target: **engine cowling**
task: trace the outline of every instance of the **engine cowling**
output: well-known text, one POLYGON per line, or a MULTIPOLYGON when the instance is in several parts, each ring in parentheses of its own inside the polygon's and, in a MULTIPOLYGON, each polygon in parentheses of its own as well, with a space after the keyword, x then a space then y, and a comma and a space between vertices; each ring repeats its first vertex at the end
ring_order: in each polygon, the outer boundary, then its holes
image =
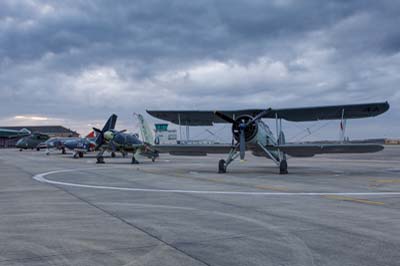
MULTIPOLYGON (((242 115, 235 119, 235 123, 232 124, 232 133, 234 138, 238 143, 240 140, 240 125, 242 124, 246 124, 248 121, 253 120, 253 117, 249 115, 242 115)), ((258 125, 257 121, 255 121, 251 123, 244 129, 245 141, 248 142, 252 141, 257 135, 258 131, 258 125)))

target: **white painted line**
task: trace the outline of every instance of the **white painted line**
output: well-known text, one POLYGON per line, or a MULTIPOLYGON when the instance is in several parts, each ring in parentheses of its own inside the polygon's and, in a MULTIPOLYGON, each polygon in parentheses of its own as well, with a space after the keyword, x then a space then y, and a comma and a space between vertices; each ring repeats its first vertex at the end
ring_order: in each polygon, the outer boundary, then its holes
POLYGON ((164 189, 131 188, 129 187, 101 186, 103 185, 90 185, 75 183, 63 182, 46 179, 45 177, 54 174, 72 172, 80 171, 85 170, 90 170, 109 169, 111 168, 99 167, 94 168, 69 169, 61 170, 57 170, 38 174, 32 177, 39 182, 57 185, 75 187, 81 188, 98 189, 108 190, 127 191, 145 192, 168 193, 176 193, 199 194, 208 194, 231 195, 243 195, 276 196, 327 196, 331 195, 354 196, 400 196, 400 192, 268 192, 246 191, 229 191, 197 190, 164 189))

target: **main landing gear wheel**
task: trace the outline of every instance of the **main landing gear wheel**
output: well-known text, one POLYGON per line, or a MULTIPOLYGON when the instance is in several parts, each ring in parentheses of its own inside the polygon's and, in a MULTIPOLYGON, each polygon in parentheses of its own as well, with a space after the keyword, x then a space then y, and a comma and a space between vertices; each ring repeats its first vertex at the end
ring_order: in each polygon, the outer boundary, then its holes
POLYGON ((218 173, 226 173, 226 164, 225 160, 221 159, 220 161, 219 159, 218 169, 218 173))
POLYGON ((78 152, 79 158, 83 158, 84 154, 83 152, 79 152, 79 154, 78 152))
POLYGON ((131 165, 132 164, 139 164, 139 162, 134 158, 136 157, 132 157, 131 165))
POLYGON ((66 154, 66 152, 65 148, 62 148, 62 154, 66 154))
POLYGON ((155 162, 156 158, 155 157, 151 157, 153 158, 151 159, 153 163, 155 162))
POLYGON ((280 163, 279 167, 280 171, 280 174, 288 174, 288 169, 287 171, 288 167, 287 162, 286 160, 282 160, 280 163))
POLYGON ((97 157, 97 162, 95 163, 100 164, 104 164, 105 163, 104 158, 105 157, 100 156, 102 157, 97 157))
POLYGON ((112 158, 115 158, 116 156, 115 152, 112 152, 111 155, 112 158))

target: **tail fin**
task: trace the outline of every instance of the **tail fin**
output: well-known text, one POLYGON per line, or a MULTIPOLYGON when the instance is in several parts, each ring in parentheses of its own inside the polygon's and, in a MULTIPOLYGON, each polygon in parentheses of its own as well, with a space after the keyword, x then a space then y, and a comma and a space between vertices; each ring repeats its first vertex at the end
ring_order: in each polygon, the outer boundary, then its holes
POLYGON ((92 131, 88 134, 84 137, 86 138, 95 138, 95 135, 94 130, 92 131))
POLYGON ((96 146, 97 147, 101 146, 104 142, 104 133, 110 130, 116 129, 115 128, 115 127, 117 119, 117 115, 113 114, 112 114, 107 121, 102 130, 96 129, 98 128, 93 128, 93 129, 96 134, 97 135, 95 140, 96 146))
POLYGON ((110 130, 115 129, 115 127, 117 119, 117 115, 114 114, 113 113, 107 121, 102 130, 103 133, 110 130))
POLYGON ((134 114, 136 115, 138 119, 142 137, 144 142, 150 144, 152 144, 154 141, 154 137, 150 128, 147 122, 146 122, 141 114, 134 114))

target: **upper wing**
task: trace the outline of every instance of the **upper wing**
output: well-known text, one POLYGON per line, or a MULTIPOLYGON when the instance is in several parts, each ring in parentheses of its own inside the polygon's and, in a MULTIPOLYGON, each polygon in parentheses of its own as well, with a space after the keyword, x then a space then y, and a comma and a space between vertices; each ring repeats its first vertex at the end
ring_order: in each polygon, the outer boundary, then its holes
POLYGON ((172 155, 195 156, 205 156, 212 153, 215 154, 220 154, 227 153, 231 150, 232 146, 228 144, 195 144, 197 145, 189 144, 174 144, 170 145, 166 144, 161 144, 157 145, 153 145, 152 148, 157 151, 161 153, 168 153, 172 155))
POLYGON ((275 147, 293 157, 311 157, 317 154, 342 153, 371 153, 380 151, 384 149, 383 145, 373 144, 285 144, 278 147, 275 147))
MULTIPOLYGON (((356 104, 346 105, 325 106, 315 107, 292 108, 282 109, 273 109, 262 117, 265 118, 280 118, 289 121, 297 121, 295 122, 308 121, 340 119, 342 118, 347 119, 363 118, 376 116, 386 112, 389 108, 388 102, 383 102, 379 103, 356 104)), ((212 123, 225 123, 227 122, 215 115, 215 111, 199 111, 159 110, 146 110, 149 114, 157 118, 171 122, 176 124, 192 126, 209 126, 214 124, 212 123)), ((227 110, 217 111, 233 118, 244 114, 254 116, 266 109, 246 109, 244 110, 227 110)))

